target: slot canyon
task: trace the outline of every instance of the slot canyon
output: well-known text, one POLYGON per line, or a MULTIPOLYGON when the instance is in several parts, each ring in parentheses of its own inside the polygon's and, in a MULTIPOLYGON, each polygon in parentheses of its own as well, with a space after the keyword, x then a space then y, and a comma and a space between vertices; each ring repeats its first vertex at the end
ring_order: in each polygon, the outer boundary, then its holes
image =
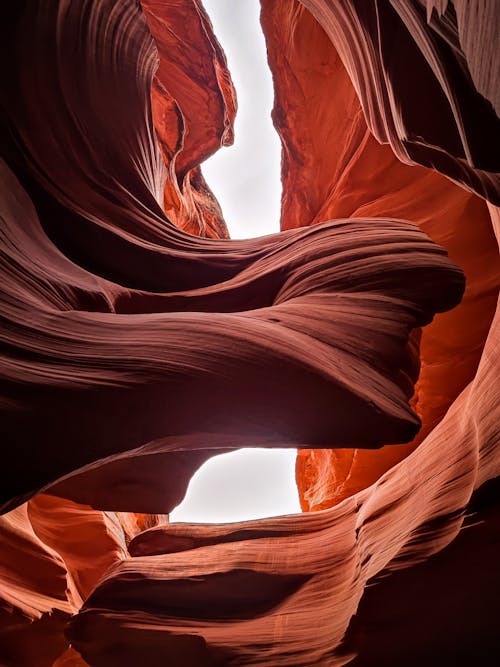
POLYGON ((500 3, 495 0, 260 0, 260 16, 274 88, 273 122, 281 142, 281 231, 256 238, 230 239, 221 207, 203 176, 203 161, 233 142, 238 98, 224 52, 201 0, 17 0, 0 4, 3 73, 1 93, 0 434, 2 453, 0 492, 0 667, 448 667, 493 667, 499 664, 500 534, 500 322, 497 306, 500 277, 500 3), (302 512, 229 524, 169 523, 169 514, 181 503, 193 474, 212 456, 247 447, 297 449, 296 480, 302 512))

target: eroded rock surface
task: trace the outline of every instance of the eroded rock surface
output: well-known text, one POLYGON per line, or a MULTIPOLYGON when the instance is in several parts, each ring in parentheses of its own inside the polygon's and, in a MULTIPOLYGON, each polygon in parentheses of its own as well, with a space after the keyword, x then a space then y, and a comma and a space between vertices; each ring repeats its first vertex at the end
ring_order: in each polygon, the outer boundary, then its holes
MULTIPOLYGON (((276 103, 274 117, 284 144, 282 221, 284 226, 293 228, 337 217, 390 217, 413 220, 434 240, 445 247, 450 255, 464 270, 467 281, 466 292, 460 305, 447 314, 438 316, 423 332, 420 348, 421 370, 416 392, 411 400, 424 424, 416 439, 407 445, 387 448, 374 452, 365 450, 318 450, 301 452, 297 464, 303 509, 324 509, 373 482, 386 470, 407 456, 443 417, 449 407, 474 376, 496 307, 499 270, 498 251, 486 202, 452 183, 440 173, 417 166, 409 167, 398 159, 389 145, 381 145, 370 132, 357 95, 348 73, 358 63, 348 61, 348 70, 344 65, 337 46, 305 7, 284 1, 263 4, 263 20, 271 66, 275 74, 276 103), (278 28, 289 24, 288 32, 278 28)), ((414 98, 397 100, 418 108, 421 88, 414 88, 414 98)))
POLYGON ((491 485, 499 470, 498 330, 499 140, 496 53, 492 31, 498 9, 496 2, 476 2, 264 0, 262 20, 276 91, 274 120, 283 142, 282 233, 250 241, 229 241, 219 206, 203 179, 199 163, 232 138, 236 99, 223 53, 200 1, 36 0, 1 8, 6 86, 2 90, 1 303, 2 324, 1 395, 3 456, 0 529, 0 663, 25 666, 292 665, 453 664, 460 655, 471 664, 497 664, 491 617, 497 498, 491 485), (193 471, 215 453, 247 445, 300 447, 296 476, 304 509, 324 511, 224 526, 169 526, 164 515, 181 500, 193 471), (422 620, 436 585, 441 586, 439 613, 422 620), (419 626, 426 637, 416 648, 404 631, 419 626), (479 557, 485 566, 479 577, 466 576, 479 557), (463 527, 472 512, 484 528, 463 527), (455 607, 472 602, 460 617, 455 607))

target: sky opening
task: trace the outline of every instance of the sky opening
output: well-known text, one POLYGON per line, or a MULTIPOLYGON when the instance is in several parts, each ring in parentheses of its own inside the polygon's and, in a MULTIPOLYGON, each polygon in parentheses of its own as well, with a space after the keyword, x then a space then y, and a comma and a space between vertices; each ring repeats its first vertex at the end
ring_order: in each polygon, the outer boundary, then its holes
POLYGON ((210 459, 196 472, 191 480, 185 499, 170 515, 170 522, 211 523, 227 523, 297 513, 301 512, 295 480, 295 467, 296 449, 254 449, 246 448, 229 453, 216 456, 210 459))
MULTIPOLYGON (((279 232, 281 189, 280 173, 281 143, 270 118, 273 102, 273 84, 267 61, 265 42, 260 25, 260 3, 256 0, 202 0, 225 53, 238 97, 238 111, 235 124, 235 142, 233 146, 222 148, 202 165, 204 176, 219 201, 232 238, 249 238, 279 232)), ((301 512, 295 478, 296 449, 274 449, 248 448, 214 457, 205 463, 192 478, 185 499, 170 515, 170 522, 215 523, 228 523, 301 512)))
POLYGON ((274 93, 271 73, 267 61, 266 45, 260 22, 260 2, 256 0, 202 0, 212 22, 214 31, 226 54, 229 69, 237 93, 238 107, 235 124, 235 140, 233 146, 220 148, 216 154, 203 163, 202 170, 206 180, 220 203, 231 238, 249 238, 279 232, 281 192, 280 168, 281 160, 281 143, 271 120, 274 93))

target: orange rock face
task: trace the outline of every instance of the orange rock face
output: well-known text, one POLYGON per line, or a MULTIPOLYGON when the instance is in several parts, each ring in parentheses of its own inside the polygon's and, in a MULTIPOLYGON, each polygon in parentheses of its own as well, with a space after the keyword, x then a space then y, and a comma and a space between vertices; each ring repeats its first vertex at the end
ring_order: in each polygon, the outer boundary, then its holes
POLYGON ((375 481, 384 472, 408 455, 439 422, 455 399, 474 377, 496 307, 500 267, 497 247, 486 202, 452 183, 441 174, 418 166, 409 167, 401 162, 388 145, 381 145, 370 132, 357 95, 337 49, 321 26, 304 6, 296 4, 292 13, 290 2, 264 3, 262 17, 276 89, 275 122, 284 143, 282 224, 286 228, 297 227, 339 217, 387 217, 413 220, 434 240, 442 245, 466 273, 467 287, 462 303, 451 312, 438 317, 424 330, 420 347, 421 373, 412 402, 422 421, 422 428, 415 440, 407 445, 379 450, 313 450, 299 452, 297 475, 303 509, 325 509, 375 481), (290 24, 288 32, 278 28, 290 24))
POLYGON ((498 239, 500 234, 498 72, 494 33, 499 6, 487 2, 264 0, 261 18, 276 92, 274 120, 283 142, 282 233, 249 241, 229 241, 218 204, 203 179, 199 163, 231 139, 237 100, 223 54, 200 1, 102 0, 69 3, 39 0, 2 7, 2 62, 8 63, 2 94, 0 311, 2 316, 0 419, 3 463, 0 502, 0 665, 13 666, 100 667, 253 665, 311 667, 446 664, 497 665, 495 566, 495 534, 498 529, 499 401, 498 239), (298 446, 297 478, 303 509, 325 511, 221 526, 169 525, 165 515, 182 499, 193 472, 214 453, 245 446, 298 446))
POLYGON ((154 76, 152 88, 152 108, 157 138, 167 170, 164 192, 164 210, 170 220, 190 233, 215 238, 227 238, 228 234, 218 203, 205 183, 199 165, 223 145, 230 145, 233 140, 233 124, 236 111, 236 96, 227 67, 224 54, 212 31, 201 2, 180 0, 166 4, 152 0, 143 0, 141 4, 152 35, 158 48, 159 64, 154 76))

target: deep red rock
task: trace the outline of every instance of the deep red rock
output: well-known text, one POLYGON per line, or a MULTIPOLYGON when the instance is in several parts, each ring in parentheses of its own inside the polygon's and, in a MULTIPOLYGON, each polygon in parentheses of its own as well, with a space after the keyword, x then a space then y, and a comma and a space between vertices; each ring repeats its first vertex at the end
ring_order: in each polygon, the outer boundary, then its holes
POLYGON ((227 67, 224 54, 214 34, 201 2, 180 0, 164 3, 153 0, 140 0, 145 16, 158 49, 159 65, 154 76, 152 88, 152 109, 157 138, 167 170, 164 191, 164 210, 171 221, 192 234, 217 238, 229 236, 217 201, 206 184, 199 165, 219 148, 233 143, 233 124, 236 111, 236 96, 227 67))
POLYGON ((336 48, 320 25, 303 6, 285 1, 264 3, 262 18, 271 66, 274 72, 276 96, 274 119, 284 143, 282 222, 284 227, 297 227, 336 217, 392 217, 412 220, 444 247, 465 272, 468 286, 461 304, 450 312, 435 319, 423 332, 420 349, 421 371, 412 403, 422 421, 422 428, 413 443, 379 450, 303 450, 297 459, 297 476, 303 508, 309 510, 329 507, 377 480, 380 475, 409 454, 442 418, 454 400, 474 377, 496 307, 500 267, 497 247, 486 202, 457 186, 435 171, 401 163, 388 145, 381 145, 370 133, 355 90, 336 48))
POLYGON ((228 241, 219 207, 204 181, 198 164, 231 138, 236 101, 222 51, 199 1, 99 0, 68 3, 38 0, 2 7, 2 62, 7 64, 2 92, 1 298, 2 333, 0 401, 3 455, 0 530, 0 660, 9 665, 135 667, 139 664, 302 666, 441 663, 496 664, 491 615, 498 501, 493 483, 499 468, 498 248, 493 232, 500 235, 496 51, 493 41, 497 4, 409 0, 264 2, 262 18, 276 90, 275 122, 284 144, 282 233, 250 241, 228 241), (170 526, 164 516, 182 497, 193 471, 214 453, 248 445, 300 447, 298 481, 304 508, 328 510, 224 526, 170 526), (440 595, 431 613, 425 613, 431 595, 440 595), (472 511, 482 527, 468 527, 472 511))

